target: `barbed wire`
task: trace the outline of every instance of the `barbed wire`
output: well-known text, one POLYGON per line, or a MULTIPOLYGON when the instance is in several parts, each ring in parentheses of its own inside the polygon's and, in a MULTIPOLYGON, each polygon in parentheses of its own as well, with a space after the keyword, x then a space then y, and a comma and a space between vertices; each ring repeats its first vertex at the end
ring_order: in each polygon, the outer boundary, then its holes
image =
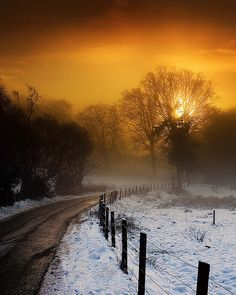
POLYGON ((157 249, 163 253, 161 254, 166 254, 171 256, 175 258, 183 263, 196 269, 198 269, 198 267, 192 264, 185 261, 179 257, 175 255, 172 253, 171 253, 164 249, 159 248, 158 246, 149 240, 147 241, 151 244, 157 249))
POLYGON ((176 276, 170 273, 163 268, 159 266, 156 267, 162 270, 162 271, 166 273, 170 276, 174 278, 183 284, 187 287, 191 289, 191 290, 195 292, 197 290, 194 289, 183 281, 176 276))
POLYGON ((215 281, 215 280, 210 277, 209 278, 210 280, 223 289, 229 293, 233 295, 236 295, 234 293, 219 283, 215 281))
MULTIPOLYGON (((134 285, 134 282, 132 282, 132 278, 128 273, 128 275, 130 278, 130 280, 134 288, 138 295, 137 287, 134 285)), ((133 271, 127 266, 127 267, 129 271, 129 273, 130 271, 138 282, 138 279, 133 271)))
MULTIPOLYGON (((137 289, 134 284, 134 282, 133 282, 131 277, 130 276, 130 280, 134 288, 138 295, 137 289)), ((117 258, 117 261, 120 262, 120 260, 116 252, 116 249, 114 249, 115 254, 117 258)), ((136 278, 137 278, 134 273, 131 269, 129 269, 131 272, 135 277, 136 278)))
POLYGON ((160 285, 156 283, 157 282, 153 280, 155 279, 153 279, 147 274, 146 273, 146 277, 150 279, 154 284, 162 290, 165 294, 169 295, 171 294, 167 293, 168 292, 164 290, 160 285))
MULTIPOLYGON (((139 281, 138 278, 132 269, 127 265, 128 270, 131 272, 137 281, 137 282, 139 281)), ((136 267, 137 266, 135 261, 131 258, 131 257, 127 252, 127 255, 133 263, 136 267)), ((134 288, 138 295, 137 289, 132 281, 132 279, 130 275, 130 280, 134 288)), ((120 260, 116 252, 116 249, 115 252, 116 256, 118 260, 119 262, 120 260)), ((150 295, 150 293, 146 289, 145 287, 145 291, 150 295)), ((121 246, 121 242, 119 241, 118 242, 121 246)))
MULTIPOLYGON (((137 265, 137 262, 133 260, 129 254, 127 252, 127 255, 131 261, 132 261, 134 265, 138 267, 140 265, 137 265)), ((145 287, 145 291, 150 294, 147 290, 145 287)), ((142 269, 140 269, 142 273, 144 273, 142 269)), ((138 280, 137 276, 135 276, 137 280, 138 282, 138 280)), ((162 289, 157 283, 156 284, 162 289)), ((128 269, 130 269, 129 266, 128 269)))
MULTIPOLYGON (((195 290, 190 286, 180 279, 174 275, 170 273, 163 268, 159 266, 156 267, 159 268, 164 272, 168 274, 170 276, 174 278, 180 282, 184 285, 189 288, 193 291, 195 292, 195 290)), ((127 253, 127 255, 134 264, 134 265, 138 266, 138 262, 133 260, 130 255, 131 254, 136 258, 132 252, 128 252, 130 253, 127 253)))
MULTIPOLYGON (((162 252, 162 254, 166 254, 171 256, 185 264, 193 268, 198 269, 198 267, 190 263, 185 261, 179 257, 168 251, 164 249, 161 249, 158 245, 157 247, 156 243, 149 239, 149 241, 148 239, 149 244, 153 245, 157 250, 162 252)), ((187 287, 194 291, 195 293, 195 290, 190 286, 174 275, 170 273, 160 266, 157 265, 157 268, 161 269, 162 271, 166 273, 170 276, 174 278, 179 281, 187 287)), ((233 295, 235 294, 221 284, 216 281, 211 277, 209 277, 209 281, 210 280, 215 284, 226 291, 227 292, 233 295)), ((133 263, 137 266, 138 262, 136 261, 136 262, 131 258, 130 253, 134 258, 135 260, 137 259, 134 254, 130 251, 129 253, 127 250, 127 255, 133 263)), ((131 248, 135 249, 136 253, 138 252, 135 245, 134 245, 129 241, 127 239, 127 243, 131 248)), ((151 277, 146 274, 149 279, 151 280, 167 294, 168 294, 165 290, 160 287, 151 277)), ((117 239, 116 238, 116 243, 118 243, 120 245, 121 251, 123 247, 121 242, 117 239)), ((99 211, 99 217, 103 220, 101 221, 105 222, 105 220, 102 213, 102 216, 99 211)), ((123 225, 126 229, 128 232, 128 227, 124 225, 123 225)), ((117 212, 119 211, 115 208, 112 209, 117 212)), ((211 292, 214 287, 213 285, 212 288, 210 291, 211 292)), ((118 260, 120 259, 117 256, 118 260)))
MULTIPOLYGON (((177 259, 183 263, 196 269, 198 269, 198 267, 192 264, 185 261, 172 253, 171 253, 166 250, 160 248, 155 244, 149 240, 150 245, 151 244, 158 249, 158 250, 163 252, 163 254, 167 254, 175 258, 176 259, 177 259)), ((235 294, 219 283, 215 281, 212 277, 209 277, 209 280, 213 281, 214 283, 226 291, 233 295, 235 294)))

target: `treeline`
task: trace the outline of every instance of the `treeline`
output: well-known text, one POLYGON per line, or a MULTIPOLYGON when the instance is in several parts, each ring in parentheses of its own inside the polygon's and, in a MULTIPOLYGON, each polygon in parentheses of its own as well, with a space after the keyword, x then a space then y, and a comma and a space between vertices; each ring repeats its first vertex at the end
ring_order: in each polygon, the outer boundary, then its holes
POLYGON ((134 89, 124 91, 119 103, 111 105, 101 104, 88 106, 78 114, 76 118, 79 123, 89 131, 92 139, 97 157, 107 167, 114 166, 117 173, 117 167, 122 161, 127 164, 123 170, 123 174, 128 168, 130 158, 135 158, 149 163, 154 179, 161 175, 164 166, 168 168, 169 176, 174 182, 188 181, 197 177, 206 182, 216 184, 236 184, 236 157, 235 153, 236 143, 236 110, 219 110, 215 105, 217 98, 212 82, 205 79, 203 74, 172 68, 160 67, 155 72, 147 74, 138 86, 134 89))
POLYGON ((223 111, 219 111, 210 121, 205 127, 203 131, 203 136, 199 138, 201 150, 199 153, 199 157, 201 160, 201 164, 207 181, 214 184, 223 184, 230 185, 236 188, 236 120, 236 109, 231 109, 223 111))
MULTIPOLYGON (((11 205, 16 199, 39 198, 52 195, 56 193, 79 191, 84 177, 92 167, 90 156, 93 150, 93 146, 88 133, 86 129, 80 126, 74 121, 64 116, 59 110, 58 115, 53 115, 53 110, 48 109, 48 112, 44 112, 39 108, 41 98, 36 89, 32 87, 28 87, 28 94, 24 99, 19 97, 18 92, 10 97, 5 87, 1 85, 0 88, 0 192, 0 205, 11 205)), ((58 101, 59 108, 65 109, 67 103, 58 101)), ((57 111, 57 107, 55 107, 55 112, 57 111)))
POLYGON ((39 198, 56 194, 81 192, 82 182, 85 176, 95 168, 121 176, 145 176, 149 173, 152 178, 156 180, 166 171, 168 179, 178 183, 182 181, 189 181, 199 175, 202 181, 214 184, 236 184, 236 110, 221 111, 215 107, 216 96, 211 81, 207 81, 202 74, 196 73, 186 70, 179 70, 161 67, 156 72, 147 74, 138 86, 134 89, 124 91, 120 100, 115 105, 101 104, 88 106, 76 114, 72 112, 71 104, 63 100, 47 99, 41 97, 35 88, 28 86, 28 94, 24 97, 15 92, 10 96, 5 87, 0 85, 0 205, 11 205, 16 199, 39 198))
MULTIPOLYGON (((199 132, 190 135, 187 143, 181 142, 179 148, 184 150, 173 151, 163 134, 153 135, 154 139, 157 135, 154 152, 146 142, 148 139, 143 136, 143 141, 138 140, 133 132, 128 128, 128 124, 123 115, 120 104, 113 105, 99 104, 87 107, 76 116, 76 120, 83 126, 87 128, 93 142, 95 157, 101 167, 108 171, 117 173, 117 167, 121 165, 121 170, 124 174, 130 165, 139 162, 140 165, 138 169, 142 170, 144 166, 149 166, 150 172, 154 168, 154 177, 160 176, 163 167, 169 171, 168 175, 176 180, 176 170, 174 165, 172 165, 172 153, 177 153, 178 159, 181 163, 184 173, 183 180, 188 181, 196 177, 203 181, 211 184, 236 185, 236 109, 222 110, 214 110, 214 113, 204 125, 199 132), (142 165, 143 162, 148 165, 142 165), (153 158, 155 162, 153 165, 153 158)), ((137 168, 135 167, 131 173, 137 168)))

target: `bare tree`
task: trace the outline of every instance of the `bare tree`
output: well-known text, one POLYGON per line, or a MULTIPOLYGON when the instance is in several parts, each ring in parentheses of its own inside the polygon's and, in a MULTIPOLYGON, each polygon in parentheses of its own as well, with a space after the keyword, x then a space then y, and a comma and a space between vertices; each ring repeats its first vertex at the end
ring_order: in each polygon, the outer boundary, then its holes
POLYGON ((8 108, 11 103, 10 98, 4 85, 2 84, 1 83, 1 79, 0 81, 0 115, 2 115, 2 112, 6 109, 8 108))
POLYGON ((157 151, 157 147, 158 139, 154 132, 154 127, 160 122, 157 108, 156 107, 156 102, 154 97, 145 95, 145 94, 141 88, 137 88, 129 91, 127 90, 123 93, 123 97, 121 103, 121 107, 122 113, 126 121, 128 128, 132 133, 134 141, 141 146, 150 153, 152 168, 154 174, 156 173, 157 151))
POLYGON ((192 147, 191 137, 194 133, 198 132, 201 128, 212 115, 213 105, 216 99, 214 88, 211 81, 206 80, 202 73, 197 73, 184 69, 178 70, 174 68, 161 67, 154 73, 149 73, 145 78, 141 85, 144 96, 148 97, 154 101, 160 123, 156 131, 164 130, 164 134, 169 148, 169 159, 176 168, 178 181, 181 182, 181 173, 191 169, 195 165, 194 160, 194 153, 192 147))
POLYGON ((161 135, 164 137, 169 148, 169 158, 176 168, 179 181, 181 172, 186 169, 193 157, 193 153, 190 150, 191 145, 190 138, 191 134, 199 131, 209 117, 211 116, 213 103, 216 99, 214 89, 211 81, 207 81, 201 73, 196 73, 184 69, 178 70, 174 68, 160 67, 153 73, 148 73, 138 88, 124 93, 122 103, 122 110, 128 120, 129 127, 136 136, 136 140, 149 150, 151 154, 153 169, 154 167, 157 142, 161 135))
POLYGON ((207 81, 201 73, 195 73, 186 69, 178 70, 174 68, 161 67, 154 73, 149 73, 145 78, 141 84, 142 89, 145 96, 151 98, 155 101, 155 106, 157 110, 160 121, 167 123, 176 123, 180 121, 185 122, 189 124, 189 132, 197 131, 205 122, 208 119, 211 112, 211 108, 216 99, 214 88, 211 81, 207 81))
POLYGON ((40 117, 46 115, 54 118, 61 122, 67 122, 71 120, 72 114, 72 105, 67 101, 63 99, 45 98, 44 99, 39 101, 35 108, 34 117, 40 117))
POLYGON ((38 103, 41 98, 41 97, 35 87, 29 86, 28 87, 28 96, 26 98, 26 118, 27 122, 30 122, 32 116, 35 109, 36 104, 38 103))
POLYGON ((94 105, 88 107, 78 114, 77 118, 80 125, 86 128, 91 136, 95 149, 98 154, 102 160, 105 166, 109 166, 110 162, 115 156, 118 150, 119 142, 121 135, 122 126, 120 116, 116 105, 111 105, 100 104, 94 105))

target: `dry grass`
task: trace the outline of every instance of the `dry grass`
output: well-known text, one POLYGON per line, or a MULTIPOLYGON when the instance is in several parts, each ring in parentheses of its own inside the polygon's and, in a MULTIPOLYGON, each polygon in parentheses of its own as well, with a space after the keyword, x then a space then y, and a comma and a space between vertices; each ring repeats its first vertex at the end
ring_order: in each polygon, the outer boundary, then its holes
POLYGON ((181 195, 171 201, 171 205, 172 207, 183 206, 194 208, 228 208, 226 209, 232 208, 236 208, 236 197, 232 196, 230 196, 219 198, 212 196, 207 197, 197 196, 185 195, 181 195))

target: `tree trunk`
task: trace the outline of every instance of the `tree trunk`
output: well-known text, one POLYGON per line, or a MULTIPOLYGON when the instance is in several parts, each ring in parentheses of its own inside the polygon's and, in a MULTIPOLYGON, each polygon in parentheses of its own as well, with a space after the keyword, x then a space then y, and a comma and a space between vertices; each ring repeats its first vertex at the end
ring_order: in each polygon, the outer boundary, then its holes
POLYGON ((156 158, 156 154, 154 144, 151 144, 151 163, 153 176, 155 179, 157 172, 156 158))
POLYGON ((29 197, 29 188, 31 180, 32 180, 33 174, 31 165, 29 165, 25 164, 24 167, 24 171, 23 171, 21 179, 22 179, 21 193, 22 199, 25 199, 29 197))
POLYGON ((180 168, 178 167, 176 167, 177 175, 177 188, 178 192, 181 192, 182 190, 182 172, 180 168))

